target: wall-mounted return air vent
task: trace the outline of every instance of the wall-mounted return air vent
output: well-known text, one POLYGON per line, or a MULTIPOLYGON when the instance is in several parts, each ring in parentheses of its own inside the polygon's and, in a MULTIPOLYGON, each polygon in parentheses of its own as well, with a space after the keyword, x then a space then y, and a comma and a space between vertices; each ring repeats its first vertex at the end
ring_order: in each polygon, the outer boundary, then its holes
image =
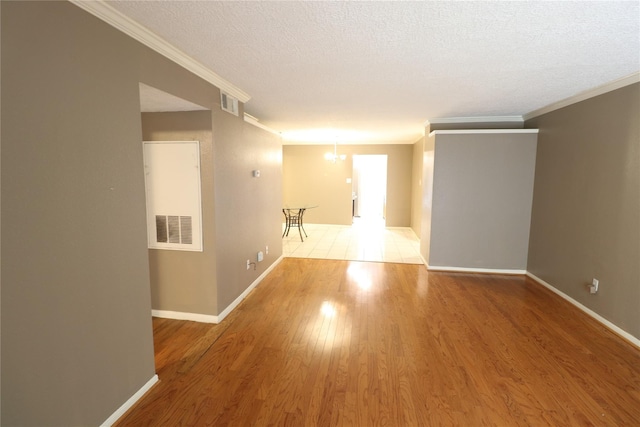
POLYGON ((202 219, 200 173, 200 150, 198 141, 145 141, 143 145, 147 215, 147 226, 148 248, 153 249, 191 251, 203 251, 202 219))
POLYGON ((239 115, 238 108, 238 99, 231 96, 226 93, 221 91, 221 109, 237 116, 239 115))
POLYGON ((174 216, 156 215, 156 241, 160 243, 186 244, 190 245, 193 243, 192 232, 192 216, 174 216))

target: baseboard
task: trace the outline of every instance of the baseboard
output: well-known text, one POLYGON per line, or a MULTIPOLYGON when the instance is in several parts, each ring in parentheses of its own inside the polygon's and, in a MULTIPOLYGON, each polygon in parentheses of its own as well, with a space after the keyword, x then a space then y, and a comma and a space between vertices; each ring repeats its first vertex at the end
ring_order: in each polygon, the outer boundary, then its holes
POLYGON ((177 320, 186 320, 199 322, 204 323, 219 323, 218 316, 212 315, 208 315, 196 313, 182 312, 162 310, 152 310, 152 316, 162 318, 177 320))
POLYGON ((244 299, 283 259, 282 255, 270 266, 239 296, 220 313, 217 317, 219 323, 234 309, 241 303, 244 299))
POLYGON ((545 287, 578 308, 582 311, 596 320, 615 333, 640 349, 640 340, 590 309, 550 284, 531 273, 527 271, 526 275, 541 285, 545 287))
POLYGON ((172 311, 160 310, 152 310, 152 316, 162 318, 177 320, 186 320, 204 323, 211 323, 218 324, 250 293, 282 260, 284 256, 281 256, 270 266, 237 298, 218 315, 209 315, 194 313, 172 311))
POLYGON ((102 423, 100 427, 110 427, 132 407, 146 392, 150 390, 153 385, 158 382, 158 377, 156 373, 148 382, 144 385, 133 395, 119 408, 106 420, 102 423))
POLYGON ((429 267, 428 263, 422 254, 420 254, 420 258, 422 259, 424 265, 427 269, 428 271, 429 267))
POLYGON ((521 275, 526 274, 526 270, 506 269, 496 269, 474 268, 459 267, 437 266, 428 266, 427 267, 429 271, 444 272, 458 272, 469 273, 492 274, 521 275))

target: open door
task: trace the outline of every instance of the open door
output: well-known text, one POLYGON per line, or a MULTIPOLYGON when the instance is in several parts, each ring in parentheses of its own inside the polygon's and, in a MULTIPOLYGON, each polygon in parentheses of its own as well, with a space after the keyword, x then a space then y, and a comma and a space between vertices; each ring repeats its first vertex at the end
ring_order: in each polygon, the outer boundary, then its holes
POLYGON ((353 211, 354 217, 359 218, 363 221, 384 223, 386 212, 387 170, 387 155, 353 155, 353 179, 352 183, 353 187, 354 201, 353 211))

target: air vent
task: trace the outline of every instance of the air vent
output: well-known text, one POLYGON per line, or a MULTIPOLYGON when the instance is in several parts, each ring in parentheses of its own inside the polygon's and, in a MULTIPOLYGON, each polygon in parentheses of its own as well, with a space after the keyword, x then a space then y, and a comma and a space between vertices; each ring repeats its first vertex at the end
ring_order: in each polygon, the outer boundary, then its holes
POLYGON ((176 244, 180 243, 180 239, 179 216, 168 216, 168 243, 172 243, 176 244))
POLYGON ((192 218, 189 216, 181 216, 180 219, 181 241, 182 244, 192 244, 192 218))
POLYGON ((239 116, 238 109, 238 99, 235 98, 221 91, 221 106, 222 110, 226 111, 236 116, 239 116))
POLYGON ((157 242, 162 243, 187 244, 192 244, 193 239, 192 234, 192 216, 179 216, 171 215, 167 216, 163 215, 156 215, 156 236, 157 242))

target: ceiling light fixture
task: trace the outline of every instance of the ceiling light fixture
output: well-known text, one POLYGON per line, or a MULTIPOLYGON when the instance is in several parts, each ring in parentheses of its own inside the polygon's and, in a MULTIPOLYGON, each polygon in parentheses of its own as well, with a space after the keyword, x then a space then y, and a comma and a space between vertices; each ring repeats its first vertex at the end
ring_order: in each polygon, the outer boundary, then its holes
POLYGON ((338 159, 342 160, 345 160, 347 156, 345 155, 347 154, 342 154, 338 155, 337 152, 337 141, 335 141, 334 144, 334 152, 332 153, 329 152, 325 153, 325 159, 335 164, 338 159))

